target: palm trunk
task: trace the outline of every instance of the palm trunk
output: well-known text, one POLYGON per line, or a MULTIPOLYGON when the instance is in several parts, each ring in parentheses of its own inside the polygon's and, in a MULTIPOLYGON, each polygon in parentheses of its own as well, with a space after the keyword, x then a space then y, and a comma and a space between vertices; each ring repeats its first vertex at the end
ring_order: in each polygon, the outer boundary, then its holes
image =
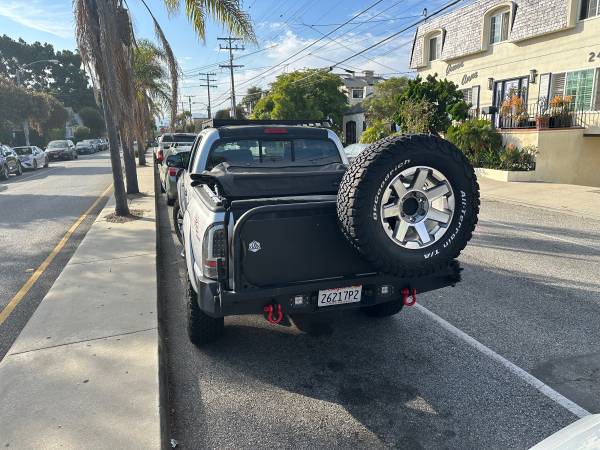
POLYGON ((145 151, 146 153, 146 145, 145 136, 141 135, 139 135, 137 139, 138 139, 137 149, 138 151, 138 165, 141 166, 145 166, 146 164, 145 151))
POLYGON ((129 135, 121 130, 121 138, 123 146, 123 157, 124 161, 126 178, 127 194, 139 193, 139 188, 138 184, 136 166, 132 140, 129 135))
POLYGON ((109 143, 115 200, 115 214, 119 216, 125 216, 130 214, 129 210, 123 177, 119 148, 119 141, 115 124, 107 102, 104 100, 105 96, 103 92, 102 98, 102 102, 106 127, 109 143))

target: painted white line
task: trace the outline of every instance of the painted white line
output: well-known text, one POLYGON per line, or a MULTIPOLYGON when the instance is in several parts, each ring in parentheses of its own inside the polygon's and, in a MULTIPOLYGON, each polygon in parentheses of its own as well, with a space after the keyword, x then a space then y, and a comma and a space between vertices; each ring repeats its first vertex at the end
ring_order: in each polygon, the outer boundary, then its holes
POLYGON ((567 243, 578 246, 587 248, 596 251, 600 252, 600 247, 592 246, 594 245, 585 244, 551 235, 533 230, 525 226, 521 227, 498 222, 491 220, 483 219, 478 222, 481 223, 489 223, 500 226, 517 230, 522 231, 526 231, 529 233, 534 234, 545 237, 549 239, 567 243))
POLYGON ((578 417, 581 418, 592 414, 590 412, 570 400, 527 372, 506 359, 437 315, 421 305, 416 303, 415 307, 421 312, 437 323, 443 328, 469 345, 502 365, 512 373, 530 385, 549 398, 565 408, 578 417))

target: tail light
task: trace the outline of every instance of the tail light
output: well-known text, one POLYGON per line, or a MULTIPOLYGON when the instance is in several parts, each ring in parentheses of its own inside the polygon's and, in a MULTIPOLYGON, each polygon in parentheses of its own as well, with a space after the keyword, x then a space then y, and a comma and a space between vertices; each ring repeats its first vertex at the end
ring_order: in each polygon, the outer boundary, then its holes
POLYGON ((179 170, 175 167, 169 167, 168 170, 168 176, 176 176, 178 171, 179 170))
POLYGON ((161 149, 159 149, 156 154, 156 157, 157 161, 162 162, 163 158, 163 150, 161 149))
POLYGON ((218 278, 219 263, 223 269, 226 265, 227 253, 227 245, 225 229, 222 224, 214 224, 207 229, 204 236, 203 245, 203 253, 202 257, 203 273, 205 277, 216 279, 218 278))

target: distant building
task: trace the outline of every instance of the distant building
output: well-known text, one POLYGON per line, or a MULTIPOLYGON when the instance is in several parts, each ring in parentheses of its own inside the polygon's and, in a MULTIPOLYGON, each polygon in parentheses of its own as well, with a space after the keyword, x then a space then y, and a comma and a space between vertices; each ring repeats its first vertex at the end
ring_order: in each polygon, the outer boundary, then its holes
POLYGON ((347 96, 350 107, 343 117, 343 128, 344 132, 343 139, 345 146, 358 142, 362 133, 367 127, 364 111, 362 104, 363 100, 374 94, 374 86, 385 79, 374 74, 374 71, 366 70, 362 75, 340 74, 344 85, 341 89, 347 96))

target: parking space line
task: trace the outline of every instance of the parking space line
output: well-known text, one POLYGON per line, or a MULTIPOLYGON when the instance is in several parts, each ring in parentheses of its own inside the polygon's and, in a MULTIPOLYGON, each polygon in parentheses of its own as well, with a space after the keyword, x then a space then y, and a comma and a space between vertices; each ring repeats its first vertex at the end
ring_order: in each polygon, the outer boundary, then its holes
POLYGON ((416 303, 416 308, 447 331, 477 350, 499 363, 519 378, 527 383, 549 398, 568 410, 579 418, 591 415, 591 413, 585 409, 562 395, 549 386, 519 367, 451 324, 423 306, 416 303))
POLYGON ((0 312, 0 325, 2 325, 13 311, 26 295, 54 259, 60 252, 73 234, 80 225, 112 188, 112 184, 110 184, 94 202, 71 226, 56 246, 18 291, 9 302, 0 312))

